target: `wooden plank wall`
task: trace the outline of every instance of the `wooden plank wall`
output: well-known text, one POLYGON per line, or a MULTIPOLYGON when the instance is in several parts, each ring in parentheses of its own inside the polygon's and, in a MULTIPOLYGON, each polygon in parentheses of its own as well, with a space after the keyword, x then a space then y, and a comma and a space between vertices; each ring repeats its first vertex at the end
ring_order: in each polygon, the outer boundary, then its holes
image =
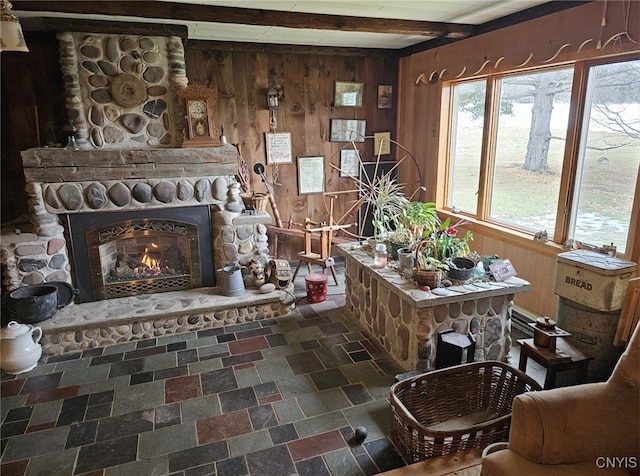
POLYGON ((1 160, 1 210, 2 224, 12 220, 27 212, 27 196, 24 190, 25 183, 20 155, 20 151, 35 147, 46 145, 48 138, 60 142, 65 140, 62 128, 66 123, 65 95, 58 60, 57 41, 54 33, 24 33, 31 52, 3 52, 0 56, 0 65, 2 89, 2 123, 1 160))
MULTIPOLYGON (((218 91, 218 99, 215 109, 215 120, 223 124, 228 141, 239 145, 251 171, 256 163, 266 164, 264 133, 269 131, 269 113, 266 106, 266 92, 269 87, 279 87, 282 96, 277 114, 278 131, 291 131, 293 164, 265 167, 270 180, 277 172, 277 184, 273 188, 282 219, 286 222, 291 215, 294 222, 301 223, 308 217, 317 222, 328 220, 328 199, 320 195, 298 195, 296 157, 320 154, 325 157, 325 191, 330 192, 355 189, 349 178, 340 178, 329 162, 339 165, 339 151, 346 143, 329 142, 330 118, 367 120, 366 135, 389 130, 392 139, 396 138, 396 100, 392 109, 377 109, 377 85, 389 84, 397 91, 398 60, 395 51, 336 48, 323 48, 193 41, 188 39, 185 44, 187 73, 190 83, 199 83, 218 91), (364 105, 360 108, 333 108, 334 84, 335 80, 364 82, 364 105)), ((9 221, 28 211, 19 151, 45 145, 44 130, 52 125, 58 141, 65 143, 63 128, 66 121, 65 101, 58 58, 58 44, 54 33, 25 33, 30 53, 5 52, 0 57, 2 72, 2 223, 9 221), (39 115, 33 113, 37 104, 39 115), (6 74, 17 70, 21 74, 6 74)), ((302 240, 285 236, 279 243, 279 255, 290 259, 303 248, 302 240)), ((334 216, 339 217, 347 210, 356 194, 338 195, 334 216)), ((265 190, 260 178, 251 172, 252 186, 258 191, 265 190)), ((360 147, 365 156, 372 157, 373 140, 360 147)))
MULTIPOLYGON (((340 148, 351 147, 345 143, 329 142, 331 118, 366 120, 366 134, 371 136, 375 132, 390 131, 392 139, 396 137, 395 117, 397 109, 377 109, 377 85, 388 84, 397 89, 397 59, 392 52, 315 48, 271 45, 267 46, 201 42, 187 43, 186 57, 187 75, 191 83, 200 83, 218 91, 219 96, 216 111, 230 143, 240 144, 242 155, 252 171, 255 163, 264 163, 282 220, 301 224, 308 217, 317 222, 328 221, 330 199, 322 195, 298 195, 296 158, 302 156, 325 156, 325 191, 329 193, 356 189, 353 180, 342 177, 329 163, 340 165, 340 148), (276 112, 277 132, 291 131, 293 164, 266 165, 264 133, 269 131, 269 114, 266 104, 266 91, 272 87, 279 89, 281 94, 280 105, 276 112), (365 82, 363 108, 333 108, 334 85, 336 80, 365 82)), ((278 255, 293 260, 297 252, 303 249, 303 242, 295 237, 282 236, 279 240, 278 255)), ((340 218, 346 213, 356 194, 338 194, 334 204, 334 218, 340 218)), ((372 157, 373 142, 369 140, 358 146, 364 157, 372 157)), ((251 172, 252 187, 258 191, 266 191, 259 176, 251 172)))

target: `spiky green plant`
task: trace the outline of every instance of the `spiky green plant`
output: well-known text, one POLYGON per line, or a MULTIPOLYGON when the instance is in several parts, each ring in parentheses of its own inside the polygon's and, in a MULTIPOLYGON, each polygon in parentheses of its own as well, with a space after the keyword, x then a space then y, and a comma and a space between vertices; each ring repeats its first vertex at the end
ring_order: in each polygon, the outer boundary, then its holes
POLYGON ((380 238, 393 228, 393 224, 396 223, 410 202, 404 195, 402 188, 390 174, 386 174, 375 178, 371 184, 366 186, 360 186, 360 192, 364 202, 373 208, 372 213, 372 222, 374 229, 374 237, 380 238))

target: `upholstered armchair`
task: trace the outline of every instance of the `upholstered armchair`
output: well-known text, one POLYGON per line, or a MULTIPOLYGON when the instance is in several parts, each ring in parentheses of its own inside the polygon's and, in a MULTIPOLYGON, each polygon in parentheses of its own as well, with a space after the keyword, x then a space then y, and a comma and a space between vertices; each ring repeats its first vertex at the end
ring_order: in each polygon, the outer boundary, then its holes
POLYGON ((586 384, 518 395, 514 400, 508 448, 491 453, 483 458, 481 475, 485 476, 578 475, 640 474, 640 324, 636 326, 625 351, 618 362, 610 378, 605 382, 586 384))

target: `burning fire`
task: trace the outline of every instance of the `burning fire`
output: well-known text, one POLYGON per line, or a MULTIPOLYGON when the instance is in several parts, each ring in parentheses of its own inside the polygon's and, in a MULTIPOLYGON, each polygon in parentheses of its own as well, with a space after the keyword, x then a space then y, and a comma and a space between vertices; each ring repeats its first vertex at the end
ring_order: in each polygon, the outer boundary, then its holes
MULTIPOLYGON (((149 268, 155 269, 159 269, 160 265, 160 259, 154 259, 150 254, 148 248, 145 248, 144 254, 140 260, 141 263, 145 265, 149 268)), ((151 243, 150 246, 157 249, 158 245, 154 243, 151 243)))
MULTIPOLYGON (((154 252, 149 250, 149 248, 145 248, 145 250, 141 258, 140 257, 140 262, 143 266, 136 268, 136 272, 143 275, 148 276, 156 276, 161 274, 160 263, 160 259, 153 257, 154 252)), ((159 248, 157 244, 152 242, 149 246, 153 249, 159 248)))
POLYGON ((160 277, 166 277, 184 273, 183 269, 178 270, 174 267, 170 267, 163 258, 163 253, 160 245, 154 242, 147 242, 143 252, 138 251, 134 254, 118 255, 118 261, 115 268, 112 269, 110 273, 109 282, 117 282, 153 279, 160 277))

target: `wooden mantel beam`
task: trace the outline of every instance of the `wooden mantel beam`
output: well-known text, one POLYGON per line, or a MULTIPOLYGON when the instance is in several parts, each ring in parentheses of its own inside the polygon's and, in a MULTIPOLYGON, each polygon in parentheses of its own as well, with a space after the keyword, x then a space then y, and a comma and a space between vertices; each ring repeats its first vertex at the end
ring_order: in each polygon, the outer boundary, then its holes
POLYGON ((125 16, 157 19, 170 19, 184 21, 225 23, 248 25, 269 26, 303 29, 338 30, 342 31, 398 34, 457 39, 472 36, 476 30, 476 25, 421 21, 345 16, 329 15, 215 6, 157 1, 67 1, 12 0, 13 11, 38 12, 47 12, 94 15, 125 16))

